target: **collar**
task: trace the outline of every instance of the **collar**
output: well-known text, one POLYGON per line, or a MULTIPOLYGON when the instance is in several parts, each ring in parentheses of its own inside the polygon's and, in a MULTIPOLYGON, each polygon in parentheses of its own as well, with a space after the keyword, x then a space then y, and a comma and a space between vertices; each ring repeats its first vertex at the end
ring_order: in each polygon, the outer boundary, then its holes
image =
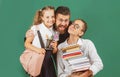
MULTIPOLYGON (((83 45, 82 38, 79 38, 76 44, 83 45)), ((66 39, 65 44, 66 46, 71 45, 76 45, 74 44, 68 44, 67 41, 69 39, 66 39)))

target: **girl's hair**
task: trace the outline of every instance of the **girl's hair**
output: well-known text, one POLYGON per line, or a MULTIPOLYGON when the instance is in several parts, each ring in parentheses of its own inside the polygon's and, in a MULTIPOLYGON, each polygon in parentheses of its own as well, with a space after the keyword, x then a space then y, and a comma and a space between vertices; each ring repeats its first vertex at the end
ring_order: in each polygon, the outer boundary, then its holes
POLYGON ((87 24, 85 20, 79 18, 73 21, 73 22, 77 20, 79 20, 83 22, 84 23, 82 31, 85 33, 86 32, 88 27, 87 28, 87 24))
POLYGON ((80 19, 84 24, 82 31, 85 33, 87 31, 88 25, 87 27, 87 22, 85 20, 81 19, 80 19))
POLYGON ((82 36, 79 37, 82 37, 84 35, 87 30, 88 26, 87 28, 87 24, 85 20, 79 18, 73 21, 74 22, 77 20, 82 21, 84 24, 82 30, 84 33, 82 36))
POLYGON ((54 10, 54 7, 50 6, 45 6, 47 7, 44 7, 36 12, 35 17, 34 15, 33 25, 37 25, 41 23, 42 23, 42 21, 41 17, 43 16, 45 10, 54 10))

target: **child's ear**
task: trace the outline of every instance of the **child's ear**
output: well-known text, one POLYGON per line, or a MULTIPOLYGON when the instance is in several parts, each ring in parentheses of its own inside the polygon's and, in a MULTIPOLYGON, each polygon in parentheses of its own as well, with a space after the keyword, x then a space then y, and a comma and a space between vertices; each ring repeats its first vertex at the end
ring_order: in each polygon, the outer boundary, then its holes
POLYGON ((79 32, 79 35, 80 37, 84 35, 84 34, 83 30, 80 34, 79 32))
POLYGON ((44 16, 41 16, 42 22, 44 20, 43 17, 44 16))

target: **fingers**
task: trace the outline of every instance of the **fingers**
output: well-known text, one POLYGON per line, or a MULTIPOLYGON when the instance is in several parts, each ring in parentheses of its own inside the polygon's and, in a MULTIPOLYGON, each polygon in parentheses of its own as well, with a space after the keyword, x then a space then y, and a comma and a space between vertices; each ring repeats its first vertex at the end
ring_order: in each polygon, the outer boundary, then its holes
POLYGON ((57 42, 56 41, 52 41, 51 44, 52 47, 55 48, 57 47, 57 42))
POLYGON ((41 51, 40 49, 41 54, 45 54, 46 50, 45 52, 45 49, 41 48, 41 51))

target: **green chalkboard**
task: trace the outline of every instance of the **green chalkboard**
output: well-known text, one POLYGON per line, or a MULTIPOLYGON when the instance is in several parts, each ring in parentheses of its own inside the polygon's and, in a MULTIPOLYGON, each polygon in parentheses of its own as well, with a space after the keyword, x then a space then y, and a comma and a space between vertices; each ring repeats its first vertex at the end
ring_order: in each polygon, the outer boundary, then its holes
POLYGON ((81 18, 88 22, 88 30, 85 35, 84 38, 91 39, 94 43, 97 49, 99 54, 101 57, 104 64, 104 69, 98 73, 95 77, 119 77, 120 71, 119 72, 120 66, 119 56, 120 52, 120 29, 120 0, 0 0, 0 77, 28 77, 22 67, 19 61, 19 57, 22 52, 23 52, 24 48, 24 38, 26 30, 30 27, 32 23, 33 17, 36 11, 37 10, 47 5, 50 5, 55 7, 55 8, 62 5, 64 6, 68 6, 70 8, 71 12, 71 20, 73 20, 77 18, 81 18))

